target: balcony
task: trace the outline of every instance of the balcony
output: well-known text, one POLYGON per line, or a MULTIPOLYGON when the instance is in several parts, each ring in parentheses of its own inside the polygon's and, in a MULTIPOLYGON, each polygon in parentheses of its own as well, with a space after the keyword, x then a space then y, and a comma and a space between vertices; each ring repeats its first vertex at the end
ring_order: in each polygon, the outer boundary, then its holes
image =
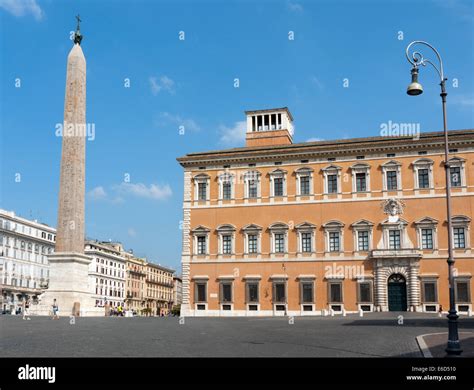
POLYGON ((422 251, 416 249, 410 248, 401 248, 399 249, 382 249, 372 250, 370 253, 370 258, 377 259, 418 259, 422 257, 422 251))

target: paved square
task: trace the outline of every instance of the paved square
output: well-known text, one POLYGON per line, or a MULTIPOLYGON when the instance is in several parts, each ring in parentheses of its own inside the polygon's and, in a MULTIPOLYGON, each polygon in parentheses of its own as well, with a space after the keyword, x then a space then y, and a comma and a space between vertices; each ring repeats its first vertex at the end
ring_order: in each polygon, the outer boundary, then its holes
MULTIPOLYGON (((103 317, 99 318, 77 318, 75 324, 71 326, 69 318, 64 317, 56 322, 47 317, 32 317, 30 321, 23 321, 21 317, 0 315, 0 349, 4 357, 225 357, 422 357, 415 337, 422 334, 447 331, 447 320, 436 315, 417 313, 403 313, 403 323, 399 324, 398 316, 402 313, 370 313, 362 318, 354 314, 343 317, 295 317, 292 325, 287 317, 269 318, 187 318, 180 325, 178 317, 132 318, 103 317)), ((474 328, 474 318, 460 317, 460 330, 471 332, 474 328)))

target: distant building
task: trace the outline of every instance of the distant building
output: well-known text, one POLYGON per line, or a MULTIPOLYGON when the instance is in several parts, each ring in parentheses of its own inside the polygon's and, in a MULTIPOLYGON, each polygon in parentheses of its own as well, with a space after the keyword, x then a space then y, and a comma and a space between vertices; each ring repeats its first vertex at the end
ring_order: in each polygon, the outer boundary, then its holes
POLYGON ((13 312, 22 306, 22 302, 26 298, 36 301, 38 297, 48 286, 49 270, 47 255, 53 253, 55 244, 56 232, 54 228, 38 222, 17 216, 13 211, 7 211, 0 209, 0 275, 1 289, 0 304, 3 311, 13 312))
POLYGON ((181 305, 182 301, 182 281, 181 277, 175 276, 173 278, 173 306, 180 305, 181 305))
POLYGON ((166 314, 170 311, 173 300, 173 275, 175 271, 157 264, 149 262, 146 266, 146 305, 151 311, 151 315, 157 315, 166 314))
POLYGON ((126 259, 123 255, 123 246, 119 243, 103 242, 87 240, 85 244, 85 254, 92 258, 89 268, 89 287, 92 291, 96 306, 100 307, 104 306, 106 302, 115 307, 125 302, 126 259))
POLYGON ((126 309, 132 310, 141 315, 141 311, 146 308, 145 304, 146 286, 146 260, 141 258, 136 257, 131 253, 125 253, 126 261, 126 309))

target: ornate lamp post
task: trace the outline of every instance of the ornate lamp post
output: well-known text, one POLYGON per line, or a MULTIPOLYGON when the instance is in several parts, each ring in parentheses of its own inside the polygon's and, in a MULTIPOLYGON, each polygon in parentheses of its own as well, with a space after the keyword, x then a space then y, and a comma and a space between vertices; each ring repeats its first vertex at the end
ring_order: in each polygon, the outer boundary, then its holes
POLYGON ((412 66, 411 72, 412 80, 407 89, 407 95, 414 96, 420 95, 423 91, 421 84, 418 81, 418 74, 419 66, 425 66, 429 64, 436 70, 440 78, 441 93, 443 117, 445 152, 445 169, 446 191, 447 222, 448 234, 448 257, 447 261, 448 265, 449 289, 449 302, 450 304, 448 317, 448 341, 446 351, 448 356, 455 356, 460 355, 462 351, 458 336, 458 316, 456 311, 454 289, 454 277, 453 272, 455 260, 453 255, 452 236, 451 203, 451 186, 450 179, 449 150, 446 109, 446 97, 447 95, 445 82, 448 80, 444 76, 443 63, 440 54, 433 46, 426 42, 422 41, 413 41, 406 47, 406 57, 408 61, 412 66), (422 45, 427 47, 435 53, 439 63, 439 69, 433 62, 426 58, 418 51, 413 51, 410 56, 410 49, 415 45, 422 45))

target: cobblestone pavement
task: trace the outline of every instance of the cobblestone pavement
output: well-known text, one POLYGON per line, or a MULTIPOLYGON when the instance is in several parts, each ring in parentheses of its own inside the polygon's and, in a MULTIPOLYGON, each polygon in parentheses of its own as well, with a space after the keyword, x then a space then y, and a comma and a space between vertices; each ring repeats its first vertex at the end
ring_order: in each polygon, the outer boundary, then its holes
MULTIPOLYGON (((422 357, 415 338, 422 334, 442 332, 447 330, 447 320, 431 314, 413 313, 369 313, 362 318, 355 314, 335 317, 294 317, 294 323, 285 317, 271 318, 185 318, 181 325, 178 317, 157 318, 119 318, 113 317, 91 318, 76 318, 73 325, 67 317, 54 321, 47 317, 32 317, 30 321, 23 321, 20 316, 0 316, 0 350, 3 357, 180 357, 221 357, 226 356, 247 357, 422 357), (399 324, 399 315, 403 315, 403 324, 399 324)), ((474 327, 474 318, 460 317, 460 329, 471 331, 474 327)))

